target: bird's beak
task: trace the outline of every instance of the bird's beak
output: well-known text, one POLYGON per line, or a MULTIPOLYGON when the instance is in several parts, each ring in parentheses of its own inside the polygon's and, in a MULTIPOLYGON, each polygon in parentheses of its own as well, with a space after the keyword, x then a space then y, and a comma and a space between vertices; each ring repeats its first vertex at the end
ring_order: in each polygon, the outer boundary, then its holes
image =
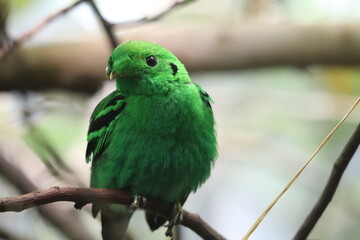
POLYGON ((110 80, 124 78, 136 78, 136 76, 135 75, 125 74, 118 73, 114 72, 109 72, 111 73, 106 76, 110 79, 110 80))
POLYGON ((106 76, 111 80, 121 77, 121 74, 116 73, 112 72, 109 72, 111 73, 106 76))
POLYGON ((114 79, 115 75, 112 71, 109 76, 109 79, 112 80, 114 79))

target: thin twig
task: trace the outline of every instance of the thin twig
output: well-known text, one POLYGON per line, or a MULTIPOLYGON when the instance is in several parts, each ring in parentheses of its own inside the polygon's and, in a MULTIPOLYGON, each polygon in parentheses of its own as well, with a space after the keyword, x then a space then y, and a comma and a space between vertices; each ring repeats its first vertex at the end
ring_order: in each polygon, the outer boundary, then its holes
POLYGON ((110 23, 103 17, 98 8, 93 0, 83 0, 86 2, 90 5, 96 15, 99 19, 103 27, 111 45, 112 49, 113 49, 119 45, 119 43, 113 31, 113 27, 114 25, 110 23))
POLYGON ((355 108, 360 101, 359 97, 350 108, 345 115, 341 120, 327 136, 321 143, 315 151, 311 156, 285 187, 281 192, 270 204, 264 211, 261 215, 255 222, 241 240, 247 240, 250 236, 256 229, 273 207, 278 201, 292 185, 295 181, 314 158, 317 154, 331 137, 338 128, 347 118, 350 114, 355 108))
POLYGON ((319 199, 297 232, 293 239, 298 240, 306 239, 319 219, 322 215, 325 210, 332 199, 334 195, 341 178, 345 170, 349 163, 359 146, 360 142, 360 123, 351 137, 347 143, 344 148, 334 165, 330 176, 326 185, 319 199))
POLYGON ((17 39, 10 41, 6 48, 4 48, 0 49, 0 60, 6 55, 22 44, 31 37, 57 18, 63 15, 77 6, 85 0, 79 0, 69 6, 62 9, 50 15, 44 19, 36 25, 30 29, 17 39))
MULTIPOLYGON (((121 190, 86 188, 73 188, 67 187, 63 188, 57 187, 53 187, 46 190, 32 192, 27 194, 12 197, 0 198, 0 212, 11 211, 19 212, 29 208, 59 201, 67 201, 76 202, 75 207, 79 209, 89 203, 114 203, 130 205, 132 203, 133 199, 128 192, 121 190)), ((188 212, 183 209, 183 219, 181 224, 190 228, 191 229, 204 239, 211 240, 225 240, 225 238, 218 233, 197 215, 188 212)), ((167 218, 167 219, 171 217, 172 209, 172 205, 170 204, 160 202, 154 199, 148 198, 145 205, 141 203, 140 207, 149 210, 153 211, 167 218)))
POLYGON ((146 23, 147 22, 152 22, 160 19, 166 15, 170 12, 175 8, 189 3, 190 2, 195 1, 193 0, 177 0, 179 1, 174 1, 172 5, 169 6, 162 11, 155 15, 151 16, 146 16, 142 18, 134 20, 126 21, 119 22, 114 24, 116 27, 123 26, 128 26, 146 23))

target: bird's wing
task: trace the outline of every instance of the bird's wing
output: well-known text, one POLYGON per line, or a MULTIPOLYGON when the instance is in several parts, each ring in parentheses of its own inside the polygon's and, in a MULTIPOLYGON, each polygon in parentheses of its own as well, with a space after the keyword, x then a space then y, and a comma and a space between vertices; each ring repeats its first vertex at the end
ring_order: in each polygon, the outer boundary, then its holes
POLYGON ((96 107, 90 118, 90 124, 87 137, 88 142, 86 152, 86 162, 89 162, 94 159, 98 156, 104 151, 105 147, 106 140, 111 132, 112 128, 112 122, 119 117, 126 106, 125 97, 120 91, 116 90, 103 99, 96 107))

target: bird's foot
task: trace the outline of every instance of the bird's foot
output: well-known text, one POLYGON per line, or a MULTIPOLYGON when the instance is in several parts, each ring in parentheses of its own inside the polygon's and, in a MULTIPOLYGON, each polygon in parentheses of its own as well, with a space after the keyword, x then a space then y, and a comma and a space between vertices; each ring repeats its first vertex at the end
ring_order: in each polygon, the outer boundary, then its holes
POLYGON ((134 211, 141 206, 145 206, 147 201, 145 197, 137 195, 135 196, 133 201, 129 207, 130 212, 131 211, 134 211))
POLYGON ((178 202, 174 204, 172 211, 172 216, 171 218, 166 225, 163 226, 167 227, 167 230, 165 234, 166 236, 170 237, 171 240, 175 239, 174 236, 173 230, 175 225, 179 224, 182 221, 183 217, 182 210, 182 206, 180 202, 178 202))
POLYGON ((178 202, 173 205, 172 214, 172 216, 168 222, 165 226, 165 227, 169 227, 174 226, 178 224, 182 221, 183 216, 182 211, 182 206, 180 202, 178 202))

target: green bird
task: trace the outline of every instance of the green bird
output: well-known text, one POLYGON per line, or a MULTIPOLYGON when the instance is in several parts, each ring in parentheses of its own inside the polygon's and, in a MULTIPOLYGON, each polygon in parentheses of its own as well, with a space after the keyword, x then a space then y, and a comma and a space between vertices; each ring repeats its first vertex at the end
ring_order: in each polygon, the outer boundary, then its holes
MULTIPOLYGON (((150 42, 140 41, 128 41, 115 48, 107 63, 106 74, 108 78, 116 80, 116 89, 102 100, 96 107, 91 116, 87 139, 86 162, 92 162, 90 186, 95 188, 126 189, 134 196, 149 197, 173 204, 183 204, 190 193, 196 191, 201 184, 209 177, 211 169, 217 155, 216 134, 214 128, 214 120, 211 105, 212 101, 209 95, 198 85, 192 82, 184 66, 175 55, 161 46, 150 42)), ((132 212, 121 205, 113 204, 94 204, 92 211, 94 218, 101 210, 102 234, 104 240, 125 239, 125 234, 132 212)), ((146 219, 152 231, 164 224, 167 220, 151 212, 146 212, 146 219)))

